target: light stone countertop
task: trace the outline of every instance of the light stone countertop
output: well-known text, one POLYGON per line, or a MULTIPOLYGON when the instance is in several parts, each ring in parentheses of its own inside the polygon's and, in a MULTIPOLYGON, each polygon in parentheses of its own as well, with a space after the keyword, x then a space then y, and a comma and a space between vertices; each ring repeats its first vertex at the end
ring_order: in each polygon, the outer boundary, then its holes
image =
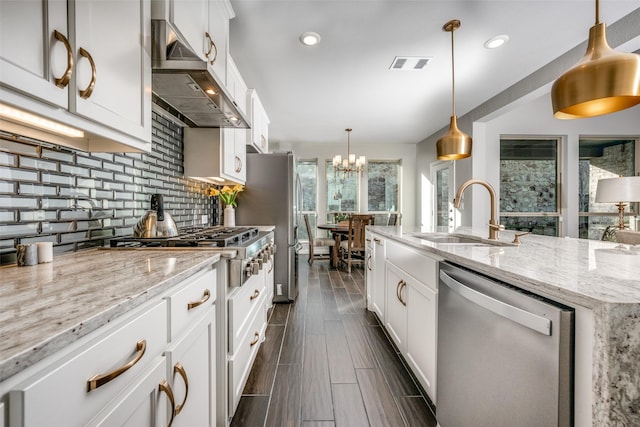
POLYGON ((174 250, 135 249, 131 250, 108 250, 94 249, 55 256, 52 263, 21 267, 13 266, 0 266, 0 381, 4 380, 136 307, 169 289, 183 280, 218 261, 223 251, 209 250, 191 250, 182 248, 174 250))
MULTIPOLYGON (((569 305, 586 307, 592 310, 594 321, 592 364, 593 426, 640 426, 640 251, 638 246, 623 245, 620 249, 617 243, 569 238, 560 238, 528 234, 520 238, 520 246, 474 246, 437 244, 416 237, 414 233, 429 233, 435 230, 418 227, 395 227, 373 226, 369 230, 417 249, 438 255, 447 260, 569 305)), ((473 229, 460 226, 453 233, 488 238, 488 229, 473 229)), ((499 240, 507 243, 512 241, 515 233, 511 231, 502 231, 499 240)))

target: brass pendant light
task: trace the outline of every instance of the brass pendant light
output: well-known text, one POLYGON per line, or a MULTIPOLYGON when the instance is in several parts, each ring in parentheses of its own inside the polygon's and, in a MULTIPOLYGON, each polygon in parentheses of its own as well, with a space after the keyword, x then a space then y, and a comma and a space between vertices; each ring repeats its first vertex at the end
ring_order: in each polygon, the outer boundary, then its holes
POLYGON ((573 67, 567 71, 554 82, 552 89, 552 101, 554 116, 559 119, 570 119, 592 117, 619 111, 633 106, 640 103, 640 55, 615 51, 608 44, 606 38, 605 24, 599 22, 599 0, 596 0, 596 21, 594 26, 590 28, 587 52, 583 58, 573 67))
POLYGON ((454 31, 460 27, 461 23, 459 20, 452 20, 443 25, 443 30, 451 33, 451 46, 452 52, 451 56, 452 70, 452 115, 450 119, 450 125, 449 129, 437 142, 437 158, 440 160, 456 160, 466 158, 471 156, 472 144, 472 138, 468 135, 458 129, 457 124, 457 118, 455 114, 455 77, 454 54, 454 31))

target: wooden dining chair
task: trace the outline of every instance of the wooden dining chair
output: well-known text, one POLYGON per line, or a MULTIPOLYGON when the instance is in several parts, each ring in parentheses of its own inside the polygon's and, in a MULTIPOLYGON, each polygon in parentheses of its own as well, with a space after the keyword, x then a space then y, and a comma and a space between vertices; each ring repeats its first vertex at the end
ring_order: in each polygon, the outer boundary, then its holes
POLYGON ((399 214, 397 213, 390 213, 387 222, 386 226, 392 226, 397 225, 399 218, 399 214))
POLYGON ((303 214, 304 219, 309 239, 309 255, 308 262, 311 266, 314 260, 324 260, 331 259, 331 251, 334 245, 334 239, 331 237, 325 237, 317 238, 312 231, 310 223, 308 214, 303 214), (329 247, 329 254, 323 254, 315 253, 315 247, 329 247))
POLYGON ((373 225, 374 217, 375 216, 366 214, 354 214, 349 217, 349 222, 347 240, 340 242, 341 260, 346 264, 348 273, 351 273, 351 266, 355 263, 364 263, 365 255, 365 241, 366 225, 373 225))

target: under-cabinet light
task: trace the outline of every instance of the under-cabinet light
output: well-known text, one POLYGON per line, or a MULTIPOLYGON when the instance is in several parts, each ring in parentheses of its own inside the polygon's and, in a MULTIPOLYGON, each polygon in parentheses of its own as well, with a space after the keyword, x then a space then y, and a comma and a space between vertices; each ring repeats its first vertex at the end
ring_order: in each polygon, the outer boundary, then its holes
POLYGON ((10 120, 25 124, 62 135, 76 138, 80 138, 84 137, 84 132, 75 128, 63 124, 25 111, 11 107, 7 105, 0 103, 0 116, 10 120))

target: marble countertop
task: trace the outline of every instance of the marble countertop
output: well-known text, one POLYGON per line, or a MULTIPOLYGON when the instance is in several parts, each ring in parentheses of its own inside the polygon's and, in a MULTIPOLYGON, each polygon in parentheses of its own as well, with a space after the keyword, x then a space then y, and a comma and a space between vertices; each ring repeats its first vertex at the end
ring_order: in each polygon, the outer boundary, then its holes
MULTIPOLYGON (((524 235, 519 246, 479 246, 438 244, 416 237, 415 233, 428 233, 434 230, 417 227, 393 227, 373 226, 368 229, 383 236, 421 250, 439 255, 443 258, 530 291, 555 299, 568 305, 587 307, 593 313, 592 352, 590 356, 592 373, 592 425, 600 427, 629 426, 640 426, 640 388, 637 381, 640 376, 640 252, 638 247, 607 242, 533 235, 524 235)), ((484 238, 488 237, 488 229, 477 230, 462 226, 453 233, 484 238)), ((512 243, 515 231, 502 231, 499 240, 504 243, 512 243)))
MULTIPOLYGON (((640 247, 624 246, 622 250, 617 243, 571 238, 559 238, 529 234, 520 238, 522 244, 511 246, 479 246, 438 244, 416 237, 415 233, 428 233, 434 230, 418 227, 398 227, 372 226, 369 230, 419 249, 436 254, 451 261, 532 291, 536 291, 559 298, 564 302, 571 302, 590 308, 606 303, 611 304, 640 303, 640 247)), ((488 238, 488 229, 477 230, 460 226, 453 233, 488 238)), ((512 243, 515 232, 507 230, 500 232, 499 242, 512 243)))
POLYGON ((174 250, 106 250, 96 249, 55 256, 52 263, 25 267, 9 266, 0 267, 0 381, 15 374, 119 316, 162 293, 186 278, 218 261, 224 253, 214 250, 191 250, 182 248, 174 250))

